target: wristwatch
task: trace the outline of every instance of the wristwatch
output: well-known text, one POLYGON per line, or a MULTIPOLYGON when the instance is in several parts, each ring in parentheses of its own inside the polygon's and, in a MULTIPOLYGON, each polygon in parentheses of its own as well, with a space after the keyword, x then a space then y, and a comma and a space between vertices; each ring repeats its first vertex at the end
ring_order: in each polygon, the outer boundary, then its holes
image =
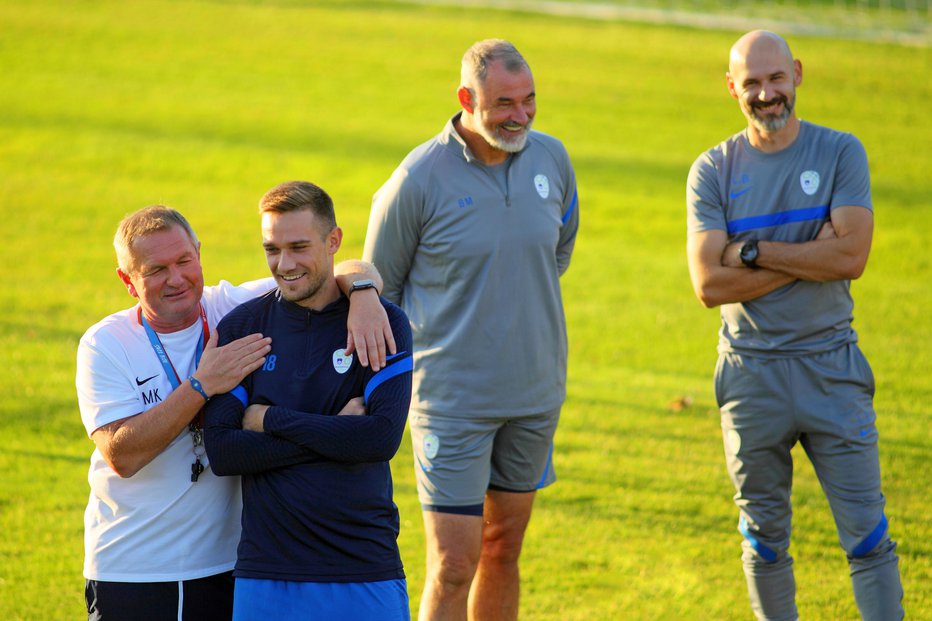
POLYGON ((758 246, 759 240, 755 239, 750 239, 742 245, 739 251, 739 257, 742 263, 746 266, 753 269, 758 267, 756 263, 759 256, 759 248, 758 246))
POLYGON ((363 279, 361 280, 356 280, 352 282, 351 287, 347 295, 349 297, 354 292, 359 290, 370 289, 376 289, 376 286, 373 280, 369 279, 363 279))

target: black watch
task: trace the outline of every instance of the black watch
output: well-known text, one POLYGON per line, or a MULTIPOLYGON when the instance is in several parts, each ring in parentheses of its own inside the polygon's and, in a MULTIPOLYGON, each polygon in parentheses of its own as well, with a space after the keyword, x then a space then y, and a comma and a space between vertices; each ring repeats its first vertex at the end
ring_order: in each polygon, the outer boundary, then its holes
POLYGON ((750 239, 742 245, 739 251, 739 258, 744 265, 750 268, 757 268, 758 266, 756 262, 759 256, 759 249, 758 245, 759 241, 755 239, 750 239))
POLYGON ((364 279, 362 280, 356 280, 352 282, 351 287, 348 293, 348 297, 354 292, 359 290, 368 289, 377 289, 374 281, 370 279, 364 279))

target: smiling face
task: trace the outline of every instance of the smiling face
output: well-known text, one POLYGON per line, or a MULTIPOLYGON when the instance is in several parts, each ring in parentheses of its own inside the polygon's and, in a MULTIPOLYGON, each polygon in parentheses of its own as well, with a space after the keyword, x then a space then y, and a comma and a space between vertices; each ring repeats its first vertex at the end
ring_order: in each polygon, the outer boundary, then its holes
MULTIPOLYGON (((500 151, 500 155, 491 159, 503 159, 507 154, 521 151, 524 147, 536 113, 536 101, 533 76, 527 66, 515 71, 509 71, 503 61, 493 61, 489 63, 485 79, 471 88, 461 87, 457 94, 464 109, 461 119, 465 128, 480 135, 486 146, 479 148, 485 152, 500 151)), ((481 158, 483 153, 476 153, 481 158)))
POLYGON ((122 269, 116 271, 131 295, 138 298, 146 318, 156 331, 165 333, 181 330, 193 324, 199 316, 199 306, 204 286, 202 269, 199 259, 199 247, 181 226, 172 226, 167 229, 155 231, 135 239, 129 248, 132 260, 127 272, 122 269))
POLYGON ((281 212, 267 211, 262 213, 261 220, 263 244, 269 268, 284 299, 308 308, 321 309, 340 295, 333 274, 333 258, 340 246, 342 235, 341 229, 335 226, 327 230, 316 215, 308 208, 294 211, 281 212))
POLYGON ((743 113, 748 120, 752 138, 766 140, 788 127, 794 133, 798 122, 795 114, 796 90, 802 79, 802 66, 798 60, 794 60, 785 41, 773 33, 755 31, 741 38, 732 49, 726 78, 729 91, 738 102, 743 113))

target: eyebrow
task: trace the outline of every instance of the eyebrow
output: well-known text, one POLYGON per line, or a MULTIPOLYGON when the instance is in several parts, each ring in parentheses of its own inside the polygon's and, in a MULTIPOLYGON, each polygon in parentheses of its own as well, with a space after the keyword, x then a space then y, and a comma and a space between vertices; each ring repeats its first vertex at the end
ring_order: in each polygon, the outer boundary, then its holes
MULTIPOLYGON (((513 98, 507 97, 502 96, 497 98, 496 102, 509 102, 517 100, 517 98, 513 98)), ((535 91, 530 91, 532 92, 519 99, 523 100, 537 96, 535 91)))
POLYGON ((308 244, 312 241, 309 237, 308 239, 301 239, 290 241, 280 245, 270 242, 263 242, 263 247, 268 248, 287 247, 304 244, 308 244))

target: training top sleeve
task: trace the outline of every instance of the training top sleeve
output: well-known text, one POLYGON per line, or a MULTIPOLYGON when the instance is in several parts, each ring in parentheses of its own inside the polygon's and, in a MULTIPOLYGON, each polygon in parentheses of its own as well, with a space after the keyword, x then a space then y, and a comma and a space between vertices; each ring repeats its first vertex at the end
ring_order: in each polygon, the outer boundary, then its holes
POLYGON ((412 374, 412 338, 408 319, 398 307, 392 305, 387 308, 398 352, 387 359, 387 366, 368 378, 365 391, 367 413, 363 415, 316 416, 279 406, 270 407, 265 416, 264 429, 266 434, 294 443, 309 451, 338 462, 349 463, 388 461, 394 456, 401 442, 411 398, 412 374))
POLYGON ((854 136, 850 134, 843 134, 838 163, 836 170, 834 187, 831 200, 831 209, 843 206, 861 206, 872 210, 872 206, 870 176, 867 155, 862 143, 854 136))
POLYGON ((424 191, 408 173, 407 169, 403 163, 374 195, 362 258, 374 264, 382 275, 384 283, 383 296, 394 304, 401 305, 404 284, 407 279, 420 239, 421 223, 425 204, 424 191))
POLYGON ((566 190, 563 197, 564 204, 561 229, 556 253, 558 273, 562 276, 568 269, 579 226, 579 199, 575 173, 566 151, 562 148, 562 153, 567 177, 566 190))
POLYGON ((689 233, 693 233, 708 230, 727 230, 724 207, 722 203, 719 180, 716 166, 711 153, 707 152, 697 158, 689 171, 686 194, 687 214, 687 229, 689 233))

